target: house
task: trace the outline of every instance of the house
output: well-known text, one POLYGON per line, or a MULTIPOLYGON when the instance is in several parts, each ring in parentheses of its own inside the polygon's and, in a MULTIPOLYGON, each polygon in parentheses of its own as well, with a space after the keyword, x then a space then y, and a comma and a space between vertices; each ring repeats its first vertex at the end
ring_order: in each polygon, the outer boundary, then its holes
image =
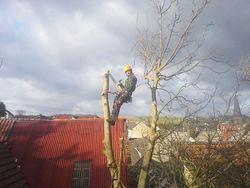
MULTIPOLYGON (((11 154, 18 159, 22 172, 30 187, 41 188, 53 188, 57 187, 64 188, 74 187, 104 188, 110 186, 110 174, 107 166, 107 162, 103 152, 103 118, 88 118, 77 120, 78 119, 46 120, 17 120, 13 125, 8 137, 7 142, 10 148, 11 154)), ((124 136, 124 119, 118 119, 115 126, 112 126, 112 139, 115 159, 118 159, 119 151, 119 138, 124 136)), ((126 160, 124 156, 122 164, 122 179, 124 184, 127 185, 126 160)), ((4 125, 0 124, 0 128, 4 125)))
POLYGON ((133 126, 132 127, 128 127, 128 137, 129 139, 133 139, 144 138, 148 136, 150 129, 144 122, 141 121, 137 123, 133 126))
POLYGON ((128 140, 127 143, 128 147, 127 150, 128 164, 131 166, 135 165, 139 160, 143 157, 146 145, 148 142, 148 141, 147 137, 150 130, 150 129, 144 122, 140 121, 139 122, 133 121, 128 121, 130 120, 126 121, 126 127, 128 140))

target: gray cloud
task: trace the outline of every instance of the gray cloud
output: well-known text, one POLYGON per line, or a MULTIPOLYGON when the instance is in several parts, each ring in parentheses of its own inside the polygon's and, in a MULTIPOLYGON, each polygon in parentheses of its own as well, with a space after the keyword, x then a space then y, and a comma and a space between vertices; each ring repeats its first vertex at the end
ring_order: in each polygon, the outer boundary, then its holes
MULTIPOLYGON (((139 84, 143 83, 142 68, 137 57, 134 47, 137 35, 137 17, 139 21, 139 28, 152 27, 153 16, 150 1, 102 1, 98 0, 88 1, 74 1, 58 0, 32 1, 28 0, 20 1, 11 1, 3 0, 0 4, 0 56, 4 57, 4 64, 0 70, 0 85, 1 89, 0 98, 13 111, 21 109, 31 112, 42 113, 101 113, 100 96, 102 85, 102 75, 108 68, 117 79, 126 78, 122 71, 122 66, 128 63, 135 64, 135 72, 139 79, 139 84)), ((225 60, 231 64, 236 64, 243 57, 248 55, 250 48, 248 42, 250 29, 247 24, 250 17, 250 6, 248 2, 243 0, 238 1, 228 0, 212 2, 194 29, 193 34, 200 34, 205 23, 213 22, 214 26, 209 30, 202 54, 215 49, 223 50, 225 60)), ((121 112, 123 114, 130 114, 149 115, 150 106, 150 94, 146 86, 141 85, 134 94, 133 104, 125 105, 121 112)), ((233 72, 216 76, 208 71, 204 71, 200 84, 205 87, 212 88, 218 82, 221 91, 230 94, 234 87, 233 72)), ((244 101, 249 91, 249 85, 245 84, 242 87, 243 94, 240 100, 244 101)), ((227 69, 225 65, 212 64, 218 69, 227 69)))

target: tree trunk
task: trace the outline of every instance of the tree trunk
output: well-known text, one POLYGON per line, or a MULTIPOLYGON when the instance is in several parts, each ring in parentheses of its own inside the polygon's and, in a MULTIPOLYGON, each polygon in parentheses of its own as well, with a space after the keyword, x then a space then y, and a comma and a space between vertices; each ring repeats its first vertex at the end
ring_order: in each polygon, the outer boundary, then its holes
POLYGON ((104 146, 104 153, 106 157, 108 163, 108 167, 110 172, 111 178, 111 183, 112 183, 111 187, 116 188, 123 187, 123 186, 120 180, 120 172, 117 172, 121 169, 120 168, 118 169, 115 161, 113 152, 112 143, 111 129, 109 124, 110 114, 109 103, 108 99, 109 81, 109 71, 106 71, 108 72, 104 74, 103 81, 102 100, 102 104, 104 116, 104 138, 103 142, 104 146))
POLYGON ((143 160, 143 162, 140 173, 139 180, 137 187, 140 188, 145 188, 147 184, 148 178, 148 174, 151 160, 154 149, 156 138, 157 138, 156 129, 158 119, 157 108, 157 103, 156 92, 158 81, 158 77, 156 72, 154 79, 154 84, 152 88, 151 87, 152 95, 152 100, 151 119, 151 127, 149 135, 148 134, 149 141, 146 148, 143 160))
POLYGON ((139 180, 137 187, 140 188, 145 188, 147 184, 149 168, 150 167, 150 163, 152 156, 154 148, 156 138, 155 133, 155 131, 151 131, 149 137, 149 143, 147 145, 144 156, 143 161, 143 162, 140 173, 139 180))

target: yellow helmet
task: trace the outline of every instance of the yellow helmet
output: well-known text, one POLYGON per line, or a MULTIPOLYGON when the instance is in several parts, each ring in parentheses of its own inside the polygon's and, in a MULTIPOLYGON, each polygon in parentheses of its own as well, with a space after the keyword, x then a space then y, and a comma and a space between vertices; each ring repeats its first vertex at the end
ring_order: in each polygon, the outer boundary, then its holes
POLYGON ((132 66, 128 64, 129 65, 125 65, 123 68, 125 72, 130 71, 128 70, 132 70, 132 66))

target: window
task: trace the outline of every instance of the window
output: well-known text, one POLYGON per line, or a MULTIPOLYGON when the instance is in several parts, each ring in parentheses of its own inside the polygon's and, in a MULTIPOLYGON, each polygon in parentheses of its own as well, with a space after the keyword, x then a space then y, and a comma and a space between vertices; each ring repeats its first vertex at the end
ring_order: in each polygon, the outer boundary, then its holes
POLYGON ((77 161, 74 163, 74 167, 72 177, 72 188, 89 188, 90 186, 90 161, 86 161, 85 160, 81 161, 77 161))

